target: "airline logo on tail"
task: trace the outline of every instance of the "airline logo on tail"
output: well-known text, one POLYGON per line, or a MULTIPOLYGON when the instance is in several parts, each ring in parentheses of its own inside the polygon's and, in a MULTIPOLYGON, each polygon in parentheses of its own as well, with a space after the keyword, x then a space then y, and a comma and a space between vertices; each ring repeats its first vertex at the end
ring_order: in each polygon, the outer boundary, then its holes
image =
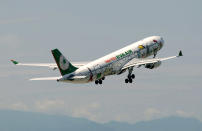
POLYGON ((63 55, 61 55, 59 61, 59 65, 62 70, 67 70, 69 67, 69 63, 65 58, 63 55))

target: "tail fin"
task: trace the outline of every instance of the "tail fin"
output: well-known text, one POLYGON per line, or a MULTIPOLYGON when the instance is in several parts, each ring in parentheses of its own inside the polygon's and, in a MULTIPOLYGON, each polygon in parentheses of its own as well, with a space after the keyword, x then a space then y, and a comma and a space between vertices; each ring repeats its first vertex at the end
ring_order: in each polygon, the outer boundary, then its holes
POLYGON ((74 67, 62 54, 58 49, 53 49, 55 50, 51 50, 53 56, 55 60, 55 62, 56 62, 62 76, 73 72, 79 68, 74 67))

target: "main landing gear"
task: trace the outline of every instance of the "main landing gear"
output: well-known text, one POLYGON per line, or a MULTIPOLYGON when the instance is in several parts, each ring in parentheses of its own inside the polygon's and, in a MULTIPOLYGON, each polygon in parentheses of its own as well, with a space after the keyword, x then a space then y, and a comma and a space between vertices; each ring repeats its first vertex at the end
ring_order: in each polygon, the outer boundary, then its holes
POLYGON ((127 77, 129 78, 125 79, 125 83, 132 83, 133 81, 134 78, 135 80, 135 75, 133 73, 132 75, 133 67, 131 67, 128 69, 129 73, 127 77))
POLYGON ((125 79, 125 83, 132 83, 133 81, 134 78, 135 80, 135 75, 133 73, 130 77, 129 75, 127 79, 125 79))
POLYGON ((98 84, 102 84, 102 81, 105 80, 105 77, 100 78, 102 79, 96 80, 95 81, 96 86, 98 84))

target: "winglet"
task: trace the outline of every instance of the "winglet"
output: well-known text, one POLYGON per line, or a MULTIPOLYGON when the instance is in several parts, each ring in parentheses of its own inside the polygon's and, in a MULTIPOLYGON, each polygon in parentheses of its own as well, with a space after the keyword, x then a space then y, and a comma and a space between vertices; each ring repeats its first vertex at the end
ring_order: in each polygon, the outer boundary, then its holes
POLYGON ((12 63, 16 65, 20 63, 14 60, 11 60, 12 63))
POLYGON ((183 56, 182 51, 180 49, 178 56, 178 57, 183 56))

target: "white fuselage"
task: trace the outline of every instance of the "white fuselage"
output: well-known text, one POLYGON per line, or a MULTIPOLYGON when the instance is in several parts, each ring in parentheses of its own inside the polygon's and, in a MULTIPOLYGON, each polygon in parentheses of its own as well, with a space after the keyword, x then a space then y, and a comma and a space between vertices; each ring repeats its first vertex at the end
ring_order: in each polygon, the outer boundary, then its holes
POLYGON ((134 58, 145 58, 152 55, 156 54, 163 46, 164 42, 163 38, 159 36, 152 36, 139 41, 132 44, 128 46, 116 51, 89 63, 81 67, 74 72, 70 74, 63 76, 59 81, 74 83, 86 83, 100 79, 106 76, 116 74, 120 74, 122 70, 122 67, 134 58))

